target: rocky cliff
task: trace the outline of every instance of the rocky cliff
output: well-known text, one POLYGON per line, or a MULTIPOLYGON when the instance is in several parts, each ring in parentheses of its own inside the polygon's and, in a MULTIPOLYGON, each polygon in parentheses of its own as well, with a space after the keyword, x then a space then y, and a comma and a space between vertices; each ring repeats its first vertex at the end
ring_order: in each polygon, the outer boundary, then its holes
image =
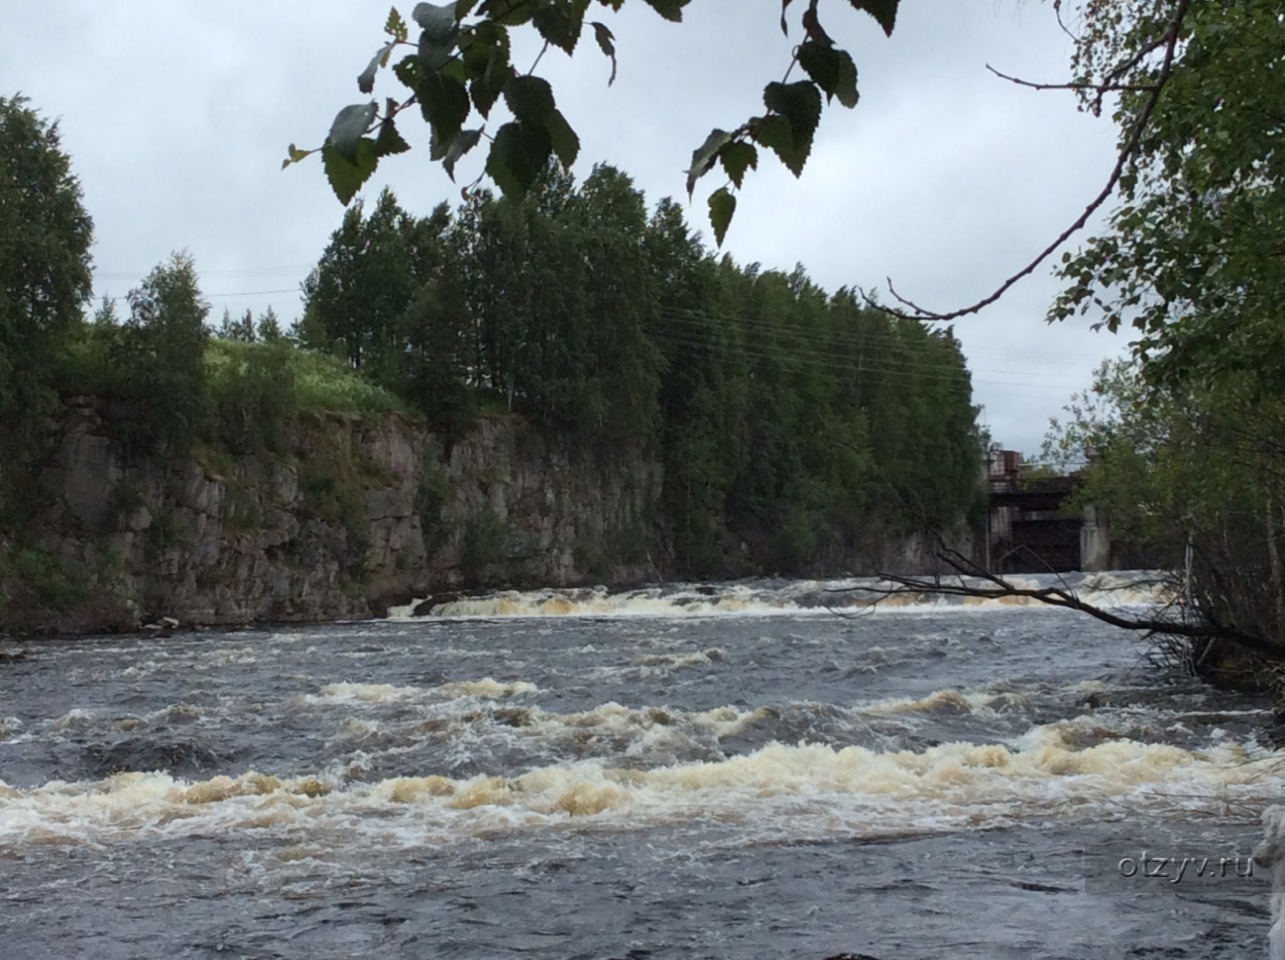
POLYGON ((199 448, 181 462, 130 461, 111 431, 112 412, 90 397, 69 401, 51 455, 40 477, 35 534, 25 545, 2 544, 10 554, 0 615, 11 629, 41 627, 67 631, 133 627, 168 616, 186 624, 232 624, 256 621, 313 621, 370 616, 392 602, 469 585, 569 584, 654 577, 651 556, 660 540, 655 517, 663 479, 659 466, 637 451, 567 451, 547 443, 515 417, 485 417, 446 454, 435 437, 409 418, 306 414, 293 421, 275 450, 245 453, 199 448))

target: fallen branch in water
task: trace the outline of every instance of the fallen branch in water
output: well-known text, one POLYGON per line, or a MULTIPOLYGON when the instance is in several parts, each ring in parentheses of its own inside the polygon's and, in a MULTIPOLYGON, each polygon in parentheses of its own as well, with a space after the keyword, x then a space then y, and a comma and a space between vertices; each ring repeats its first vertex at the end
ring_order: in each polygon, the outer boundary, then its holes
POLYGON ((1182 615, 1182 604, 1172 603, 1151 616, 1128 616, 1085 601, 1068 585, 1045 587, 1022 586, 986 570, 957 551, 943 546, 936 557, 955 573, 946 577, 939 574, 930 578, 880 574, 880 581, 892 586, 857 586, 843 591, 859 590, 885 598, 905 595, 956 596, 985 599, 1026 598, 1047 605, 1077 611, 1119 628, 1143 632, 1150 637, 1232 641, 1249 651, 1271 659, 1279 659, 1280 651, 1261 637, 1216 623, 1190 620, 1182 615), (1180 611, 1177 617, 1165 615, 1176 608, 1180 611))

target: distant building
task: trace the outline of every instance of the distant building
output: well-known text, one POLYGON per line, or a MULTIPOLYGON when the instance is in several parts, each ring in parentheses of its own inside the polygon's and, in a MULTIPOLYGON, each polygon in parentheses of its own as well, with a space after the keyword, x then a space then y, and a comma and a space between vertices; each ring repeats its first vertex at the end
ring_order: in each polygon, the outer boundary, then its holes
POLYGON ((1108 569, 1110 565, 1110 544, 1105 525, 1095 511, 1068 511, 1064 504, 1080 483, 1079 474, 1055 475, 1025 471, 1021 452, 1002 449, 996 444, 987 453, 988 504, 987 534, 983 562, 990 572, 998 574, 1108 569))

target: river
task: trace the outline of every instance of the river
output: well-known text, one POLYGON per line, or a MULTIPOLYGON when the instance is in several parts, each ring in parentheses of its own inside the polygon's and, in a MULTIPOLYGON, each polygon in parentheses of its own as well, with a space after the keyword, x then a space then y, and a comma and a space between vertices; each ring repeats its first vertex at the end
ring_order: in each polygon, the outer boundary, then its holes
MULTIPOLYGON (((387 620, 322 626, 0 644, 0 955, 7 960, 182 958, 629 958, 827 958, 846 953, 886 960, 1033 958, 1203 958, 1264 956, 1268 924, 1268 884, 1246 876, 1262 809, 1283 796, 1285 758, 1263 734, 1271 717, 1265 701, 1213 691, 1152 666, 1136 638, 1081 615, 1036 606, 925 604, 859 609, 824 584, 754 584, 508 594, 447 604, 417 618, 408 607, 387 620), (1230 859, 1213 880, 1150 865, 1129 877, 1129 864, 1164 854, 1230 859)), ((1129 590, 1101 596, 1132 604, 1145 600, 1129 590)))

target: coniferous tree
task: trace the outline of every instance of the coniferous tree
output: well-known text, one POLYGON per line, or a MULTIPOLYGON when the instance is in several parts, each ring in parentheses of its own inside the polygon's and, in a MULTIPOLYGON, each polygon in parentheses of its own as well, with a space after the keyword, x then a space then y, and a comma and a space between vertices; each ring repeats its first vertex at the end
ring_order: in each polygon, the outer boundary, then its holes
POLYGON ((270 305, 258 318, 255 327, 255 333, 258 340, 264 343, 276 343, 285 339, 278 319, 273 309, 270 305))
POLYGON ((49 384, 79 324, 92 287, 90 251, 93 223, 82 204, 80 186, 71 171, 70 158, 62 151, 57 124, 49 124, 20 97, 0 98, 0 446, 4 451, 0 481, 21 480, 24 464, 39 453, 41 423, 57 402, 49 384))

